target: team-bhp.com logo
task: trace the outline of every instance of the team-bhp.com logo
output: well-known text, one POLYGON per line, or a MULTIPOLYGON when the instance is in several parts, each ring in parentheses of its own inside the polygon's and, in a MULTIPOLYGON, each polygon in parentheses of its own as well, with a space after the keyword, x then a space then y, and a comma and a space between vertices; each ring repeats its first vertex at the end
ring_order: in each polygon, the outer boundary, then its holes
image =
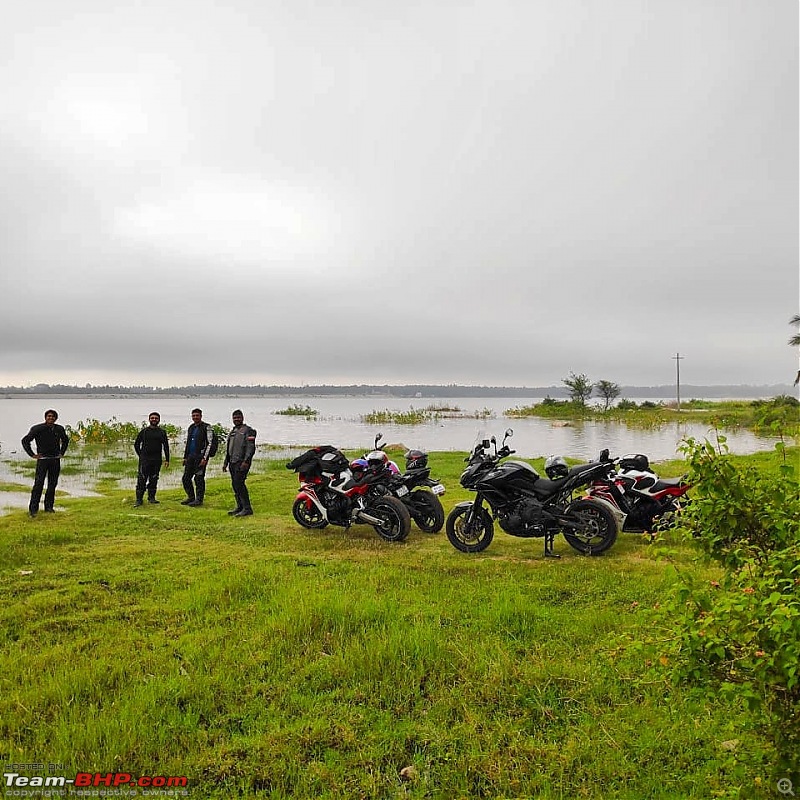
MULTIPOLYGON (((135 777, 128 773, 98 773, 78 772, 74 779, 56 775, 44 776, 27 776, 14 772, 4 772, 4 785, 6 789, 36 790, 29 795, 42 794, 41 790, 64 789, 71 790, 85 788, 112 787, 118 789, 126 788, 161 789, 185 789, 188 785, 188 779, 184 776, 145 776, 135 777)), ((14 796, 17 792, 6 792, 6 796, 14 796)), ((24 795, 20 791, 20 796, 29 796, 27 790, 24 795)), ((85 793, 75 791, 74 794, 80 795, 85 793)))

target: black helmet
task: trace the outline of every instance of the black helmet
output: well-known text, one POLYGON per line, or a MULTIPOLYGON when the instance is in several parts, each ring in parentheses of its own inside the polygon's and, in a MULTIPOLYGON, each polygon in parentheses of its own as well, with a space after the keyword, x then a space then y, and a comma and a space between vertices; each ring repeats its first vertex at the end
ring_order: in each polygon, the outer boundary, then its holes
POLYGON ((428 460, 428 456, 426 452, 414 449, 405 452, 406 469, 419 469, 427 467, 428 460))
POLYGON ((554 480, 565 477, 569 474, 569 468, 564 458, 560 456, 555 456, 551 455, 546 459, 544 468, 547 475, 550 480, 554 480))

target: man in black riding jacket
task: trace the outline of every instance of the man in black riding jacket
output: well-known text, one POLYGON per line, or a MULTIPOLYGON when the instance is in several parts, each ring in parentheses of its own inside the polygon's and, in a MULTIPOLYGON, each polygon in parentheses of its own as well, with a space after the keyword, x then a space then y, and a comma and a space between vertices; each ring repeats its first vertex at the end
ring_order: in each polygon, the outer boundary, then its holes
POLYGON ((56 410, 50 409, 45 412, 44 422, 33 426, 28 434, 21 439, 22 447, 29 456, 37 460, 35 476, 29 506, 29 513, 32 518, 37 515, 45 480, 47 480, 47 488, 44 501, 44 511, 54 513, 55 492, 60 472, 60 460, 68 448, 69 439, 63 426, 56 424, 58 416, 56 410), (36 441, 37 453, 32 452, 31 441, 36 441))
POLYGON ((241 517, 249 516, 253 514, 248 491, 246 485, 246 481, 255 451, 256 430, 245 424, 242 410, 235 410, 232 415, 233 428, 227 436, 226 453, 222 469, 230 471, 232 487, 236 502, 236 508, 228 512, 230 516, 241 517))
POLYGON ((134 449, 139 459, 136 489, 135 507, 142 506, 144 495, 146 488, 149 503, 158 504, 156 497, 157 486, 162 462, 162 450, 164 455, 164 466, 169 467, 169 444, 167 435, 164 429, 160 427, 160 414, 156 412, 151 412, 148 419, 149 426, 141 429, 134 442, 134 449))
POLYGON ((193 423, 189 426, 183 461, 184 467, 182 482, 187 495, 181 504, 194 507, 202 505, 205 492, 205 473, 212 445, 212 433, 210 424, 202 422, 202 410, 196 407, 191 413, 193 423))

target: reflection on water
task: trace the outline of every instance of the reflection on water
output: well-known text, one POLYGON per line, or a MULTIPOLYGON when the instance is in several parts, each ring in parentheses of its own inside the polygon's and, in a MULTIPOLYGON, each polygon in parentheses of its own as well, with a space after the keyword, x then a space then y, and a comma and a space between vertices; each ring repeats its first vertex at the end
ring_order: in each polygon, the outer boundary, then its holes
MULTIPOLYGON (((10 508, 27 508, 30 497, 30 488, 33 484, 35 461, 23 453, 0 460, 0 484, 13 484, 16 488, 0 492, 0 515, 10 508)), ((96 456, 87 459, 78 451, 63 458, 57 491, 57 503, 59 495, 80 496, 100 496, 95 488, 101 475, 99 471, 100 458, 96 456)))
MULTIPOLYGON (((66 495, 74 497, 96 497, 103 496, 96 489, 101 483, 134 493, 136 482, 137 462, 126 447, 98 448, 73 447, 62 459, 62 470, 58 480, 57 497, 66 495)), ((36 462, 25 454, 18 454, 0 460, 0 484, 13 484, 16 488, 0 489, 0 515, 7 513, 8 509, 22 509, 28 507, 36 462)), ((300 453, 301 447, 271 448, 261 447, 253 465, 252 474, 257 474, 265 470, 265 460, 288 460, 300 453)), ((182 459, 177 459, 161 469, 158 486, 159 490, 181 488, 183 471, 182 459)), ((222 475, 222 455, 212 461, 207 473, 208 478, 222 475)))
MULTIPOLYGON (((655 460, 675 457, 675 446, 685 434, 701 438, 709 434, 706 426, 695 423, 669 426, 655 430, 636 430, 619 423, 584 422, 561 427, 549 420, 533 418, 512 420, 503 416, 505 410, 538 402, 543 398, 468 397, 464 398, 395 398, 384 396, 354 397, 210 397, 196 398, 176 397, 96 398, 0 399, 0 452, 5 456, 20 451, 19 441, 32 425, 41 421, 44 409, 52 406, 59 411, 59 423, 75 426, 79 421, 90 419, 146 422, 150 410, 160 411, 162 422, 179 426, 185 431, 191 422, 190 409, 198 405, 203 409, 205 421, 229 426, 231 410, 242 408, 246 421, 258 430, 258 441, 286 446, 330 443, 346 449, 369 448, 379 427, 387 440, 426 450, 468 450, 477 436, 486 433, 502 436, 503 429, 510 426, 515 430, 514 445, 521 456, 532 457, 558 452, 578 458, 589 457, 605 446, 613 452, 645 451, 655 460), (361 416, 379 410, 405 411, 443 404, 461 409, 465 418, 446 418, 419 425, 364 425, 361 416), (275 414, 293 405, 310 406, 319 412, 316 419, 275 414), (486 419, 474 418, 487 411, 493 416, 486 419)), ((729 443, 735 452, 750 452, 771 447, 773 441, 743 431, 729 434, 729 443)), ((182 454, 182 441, 173 457, 182 454)))

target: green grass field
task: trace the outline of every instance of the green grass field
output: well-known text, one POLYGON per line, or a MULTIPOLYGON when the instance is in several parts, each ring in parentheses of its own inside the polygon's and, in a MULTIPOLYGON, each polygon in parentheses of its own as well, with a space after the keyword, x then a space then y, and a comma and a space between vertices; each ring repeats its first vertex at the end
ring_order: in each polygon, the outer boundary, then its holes
MULTIPOLYGON (((30 519, 21 510, 0 518, 0 755, 5 763, 60 763, 69 777, 80 771, 189 777, 188 796, 222 798, 686 798, 776 796, 762 779, 769 757, 743 709, 665 683, 658 669, 624 642, 652 637, 647 612, 670 590, 672 568, 644 538, 623 533, 607 556, 584 558, 557 539, 558 561, 542 558, 542 541, 515 539, 498 531, 490 549, 473 557, 456 552, 440 534, 412 533, 404 544, 385 543, 370 528, 303 530, 290 517, 297 476, 262 456, 249 482, 256 516, 235 520, 224 513, 232 504, 229 482, 215 462, 203 508, 179 506, 182 491, 163 491, 160 505, 133 509, 131 493, 107 489, 104 498, 59 499, 60 513, 30 519)), ((457 486, 463 454, 431 454, 432 473, 446 482, 445 509, 469 495, 457 486)), ((689 545, 672 544, 672 561, 683 569, 695 569, 689 545)), ((664 476, 681 472, 680 461, 659 467, 664 476)), ((754 456, 770 469, 775 454, 754 456)))

